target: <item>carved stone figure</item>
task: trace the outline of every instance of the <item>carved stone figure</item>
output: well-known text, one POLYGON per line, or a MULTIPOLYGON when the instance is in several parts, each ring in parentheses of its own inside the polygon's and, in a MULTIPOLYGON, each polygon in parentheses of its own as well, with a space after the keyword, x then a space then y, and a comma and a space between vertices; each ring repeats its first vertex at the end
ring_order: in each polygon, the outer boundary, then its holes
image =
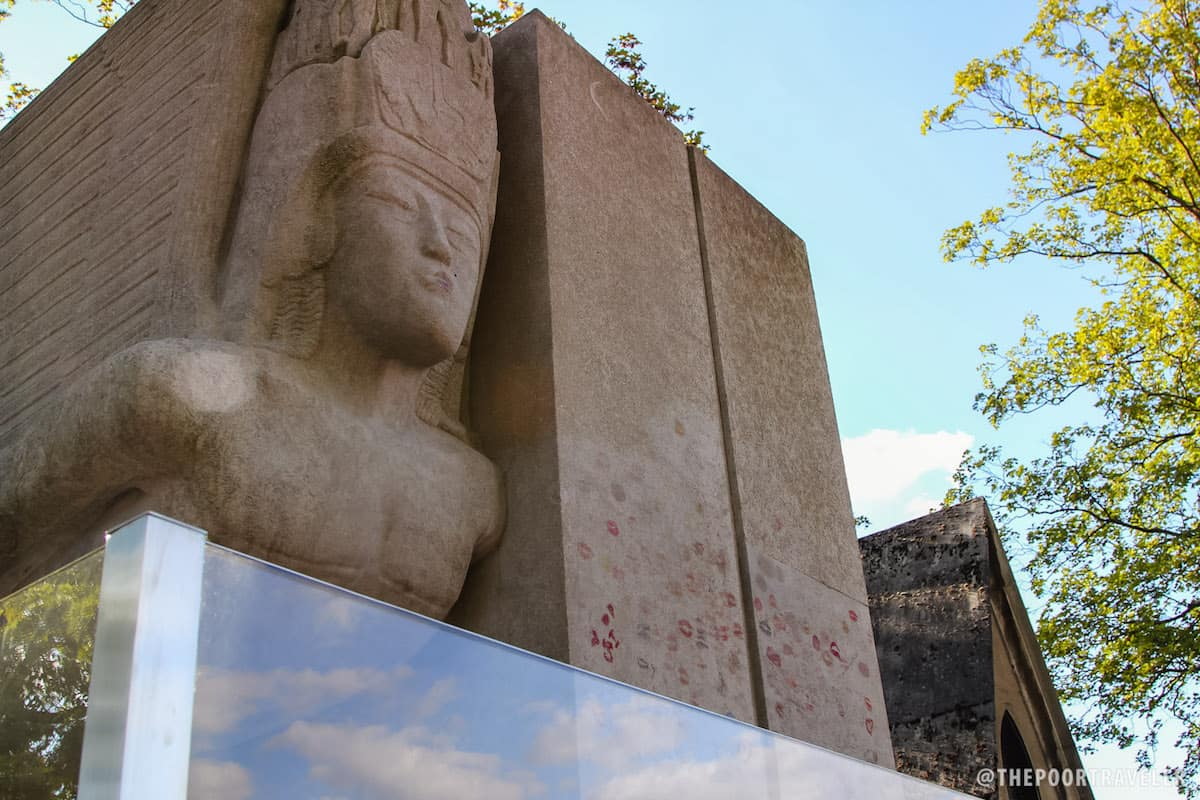
POLYGON ((471 560, 491 549, 503 527, 503 495, 495 466, 468 445, 456 415, 462 367, 493 211, 496 140, 489 41, 475 33, 462 0, 298 0, 278 43, 251 144, 217 302, 222 310, 220 335, 143 342, 117 354, 75 383, 0 453, 0 593, 97 542, 103 529, 141 510, 154 509, 209 529, 214 541, 439 618, 454 603, 471 560))

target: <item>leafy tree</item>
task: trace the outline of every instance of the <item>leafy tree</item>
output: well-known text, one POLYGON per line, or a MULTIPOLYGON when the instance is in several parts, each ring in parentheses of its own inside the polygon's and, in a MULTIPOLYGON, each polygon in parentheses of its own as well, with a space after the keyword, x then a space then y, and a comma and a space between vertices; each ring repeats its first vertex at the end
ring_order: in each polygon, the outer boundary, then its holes
MULTIPOLYGON (((606 62, 612 71, 624 80, 641 97, 669 121, 677 125, 694 121, 694 107, 683 109, 681 105, 672 101, 669 95, 644 77, 646 62, 639 49, 642 43, 633 33, 626 33, 613 38, 609 43, 606 52, 606 62)), ((684 133, 685 143, 706 151, 710 148, 702 143, 703 131, 693 129, 684 133)))
MULTIPOLYGON (((610 68, 668 120, 677 124, 693 121, 693 108, 684 109, 659 88, 644 77, 646 63, 638 48, 643 44, 631 33, 612 38, 605 57, 610 68)), ((105 29, 110 28, 138 0, 36 0, 40 2, 53 2, 76 20, 105 29)), ((526 6, 519 0, 491 0, 491 4, 473 1, 468 3, 476 29, 493 36, 524 15, 526 6)), ((11 117, 35 97, 39 90, 20 82, 12 82, 0 111, 0 120, 11 117)), ((684 133, 685 143, 708 150, 702 141, 703 131, 691 130, 684 133)), ((0 0, 0 22, 8 16, 17 0, 0 0)), ((0 54, 0 78, 6 75, 2 54, 0 54)))
POLYGON ((93 557, 79 562, 0 602, 0 784, 3 797, 13 800, 44 800, 48 798, 72 798, 76 795, 97 613, 102 560, 93 557))
POLYGON ((981 266, 1034 254, 1079 268, 1093 282, 1100 302, 1077 313, 1073 330, 1049 331, 1031 316, 1018 343, 1002 353, 995 345, 984 346, 983 387, 975 405, 995 427, 1012 418, 1068 403, 1089 402, 1084 420, 1053 433, 1045 455, 1022 462, 989 445, 967 455, 948 503, 984 492, 994 498, 1002 526, 1022 529, 1033 554, 1030 569, 1034 592, 1046 600, 1038 629, 1061 695, 1085 709, 1072 720, 1079 735, 1090 740, 1140 745, 1139 760, 1147 768, 1167 718, 1182 726, 1183 762, 1165 770, 1191 798, 1200 794, 1200 349, 1200 4, 1195 0, 1148 0, 1143 8, 1125 8, 1113 1, 1086 7, 1077 0, 1044 0, 1024 43, 987 60, 973 60, 956 76, 953 102, 927 112, 923 129, 989 129, 1027 136, 1028 149, 1010 156, 1012 184, 1009 202, 946 232, 942 244, 946 259, 968 258, 981 266))
POLYGON ((521 17, 525 12, 524 4, 515 0, 495 0, 495 8, 488 8, 484 3, 472 2, 468 3, 475 27, 491 37, 521 17))

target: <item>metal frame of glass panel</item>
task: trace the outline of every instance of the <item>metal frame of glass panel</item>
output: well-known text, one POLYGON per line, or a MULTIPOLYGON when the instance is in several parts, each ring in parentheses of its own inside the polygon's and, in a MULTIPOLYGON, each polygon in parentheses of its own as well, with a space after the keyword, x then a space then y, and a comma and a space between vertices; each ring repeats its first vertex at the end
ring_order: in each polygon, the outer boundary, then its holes
POLYGON ((155 514, 146 514, 117 529, 108 540, 104 564, 78 796, 82 800, 185 800, 187 793, 205 538, 203 531, 155 514))

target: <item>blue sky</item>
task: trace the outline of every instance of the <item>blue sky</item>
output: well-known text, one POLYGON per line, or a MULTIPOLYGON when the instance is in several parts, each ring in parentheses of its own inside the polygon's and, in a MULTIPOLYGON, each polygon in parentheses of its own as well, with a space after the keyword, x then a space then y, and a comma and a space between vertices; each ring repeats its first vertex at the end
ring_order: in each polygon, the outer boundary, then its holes
MULTIPOLYGON (((542 0, 541 10, 561 20, 587 49, 601 55, 609 37, 631 30, 643 40, 649 78, 696 111, 695 126, 705 130, 713 159, 807 241, 855 511, 871 518, 875 531, 918 515, 941 497, 964 446, 997 441, 1019 454, 1036 452, 1050 425, 1034 419, 993 431, 971 407, 979 383, 979 344, 1015 342, 1026 314, 1034 311, 1051 327, 1066 326, 1091 293, 1082 275, 1036 261, 986 270, 943 262, 937 247, 942 231, 1005 199, 1008 176, 1005 154, 1023 145, 1015 138, 975 133, 919 135, 922 111, 948 99, 954 72, 972 58, 1018 43, 1035 13, 1033 0, 923 0, 905 4, 878 0, 756 0, 751 14, 718 0, 542 0)), ((15 79, 42 86, 63 66, 65 55, 85 49, 93 33, 50 4, 24 1, 0 28, 0 48, 15 79)), ((1110 789, 1096 788, 1098 799, 1174 797, 1168 789, 1110 789)), ((1132 755, 1108 750, 1086 760, 1091 766, 1133 766, 1132 755)))

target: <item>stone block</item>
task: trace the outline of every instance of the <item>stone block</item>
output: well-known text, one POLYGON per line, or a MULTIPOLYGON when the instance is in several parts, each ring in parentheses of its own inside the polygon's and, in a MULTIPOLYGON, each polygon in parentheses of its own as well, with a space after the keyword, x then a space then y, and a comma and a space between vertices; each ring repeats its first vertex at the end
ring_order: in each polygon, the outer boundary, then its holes
MULTIPOLYGON (((860 542, 897 769, 912 776, 984 798, 997 798, 999 790, 976 782, 980 769, 1082 770, 1082 765, 986 503, 979 498, 866 537, 860 542)), ((1089 787, 1057 786, 1055 795, 1068 800, 1092 800, 1089 787)))
POLYGON ((886 706, 867 604, 846 595, 752 547, 749 548, 756 630, 769 728, 872 763, 894 768, 886 706))
POLYGON ((504 547, 477 569, 450 620, 585 668, 749 721, 754 718, 744 625, 688 158, 679 133, 569 37, 538 13, 494 39, 501 170, 497 223, 475 331, 471 379, 472 420, 485 451, 506 475, 509 515, 504 547))
POLYGON ((842 453, 805 245, 802 240, 706 157, 694 157, 696 203, 703 234, 702 243, 709 282, 719 381, 728 421, 728 454, 740 524, 749 546, 864 604, 867 598, 856 540, 842 453))

